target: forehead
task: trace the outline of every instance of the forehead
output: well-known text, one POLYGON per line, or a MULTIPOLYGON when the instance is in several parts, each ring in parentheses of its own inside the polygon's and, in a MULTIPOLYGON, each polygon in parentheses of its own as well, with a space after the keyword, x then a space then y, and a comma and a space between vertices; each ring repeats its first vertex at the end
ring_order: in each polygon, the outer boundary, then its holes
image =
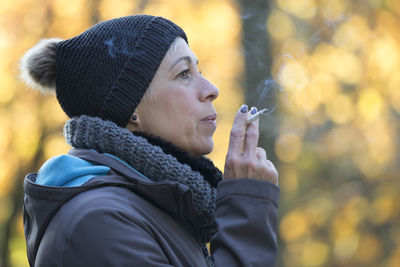
POLYGON ((198 61, 195 55, 186 42, 181 38, 177 38, 172 44, 167 53, 164 59, 167 63, 172 63, 177 59, 186 56, 188 56, 192 58, 193 62, 194 62, 198 61))

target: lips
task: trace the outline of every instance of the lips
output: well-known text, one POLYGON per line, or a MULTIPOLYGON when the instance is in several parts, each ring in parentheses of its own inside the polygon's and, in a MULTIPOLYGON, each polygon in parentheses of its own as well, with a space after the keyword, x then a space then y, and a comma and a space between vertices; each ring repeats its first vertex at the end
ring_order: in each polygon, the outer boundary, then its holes
POLYGON ((214 114, 209 115, 205 117, 202 119, 200 120, 203 122, 214 122, 216 120, 217 116, 218 115, 214 113, 214 114))

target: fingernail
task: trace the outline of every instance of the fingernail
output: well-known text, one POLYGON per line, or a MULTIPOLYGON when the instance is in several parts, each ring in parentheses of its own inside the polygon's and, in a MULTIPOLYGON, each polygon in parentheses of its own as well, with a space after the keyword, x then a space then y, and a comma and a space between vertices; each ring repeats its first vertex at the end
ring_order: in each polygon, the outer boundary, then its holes
POLYGON ((248 111, 248 106, 246 104, 242 105, 242 107, 240 108, 240 112, 243 113, 247 113, 248 111))
POLYGON ((256 112, 257 114, 257 110, 258 111, 256 107, 252 107, 250 111, 250 112, 253 116, 256 112))

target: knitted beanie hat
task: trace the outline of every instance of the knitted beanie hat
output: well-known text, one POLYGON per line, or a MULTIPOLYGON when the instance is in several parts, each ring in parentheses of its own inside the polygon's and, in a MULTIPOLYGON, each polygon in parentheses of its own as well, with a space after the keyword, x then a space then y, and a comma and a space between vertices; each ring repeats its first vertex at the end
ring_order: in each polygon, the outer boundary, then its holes
POLYGON ((182 37, 187 43, 187 38, 183 30, 178 26, 165 18, 146 15, 135 15, 105 21, 95 25, 76 37, 63 41, 55 38, 42 40, 25 54, 21 61, 22 78, 31 86, 42 90, 55 90, 57 98, 64 112, 70 117, 79 116, 83 114, 112 121, 121 127, 125 127, 153 78, 161 62, 172 43, 177 37, 182 37))

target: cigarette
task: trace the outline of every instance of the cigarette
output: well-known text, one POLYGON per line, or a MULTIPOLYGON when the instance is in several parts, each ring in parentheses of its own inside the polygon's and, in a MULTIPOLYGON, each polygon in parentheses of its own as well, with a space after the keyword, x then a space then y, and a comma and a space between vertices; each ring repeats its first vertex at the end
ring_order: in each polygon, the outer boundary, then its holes
POLYGON ((247 118, 247 124, 249 124, 255 120, 263 114, 267 113, 268 111, 268 109, 263 109, 259 111, 256 114, 252 115, 247 118))

